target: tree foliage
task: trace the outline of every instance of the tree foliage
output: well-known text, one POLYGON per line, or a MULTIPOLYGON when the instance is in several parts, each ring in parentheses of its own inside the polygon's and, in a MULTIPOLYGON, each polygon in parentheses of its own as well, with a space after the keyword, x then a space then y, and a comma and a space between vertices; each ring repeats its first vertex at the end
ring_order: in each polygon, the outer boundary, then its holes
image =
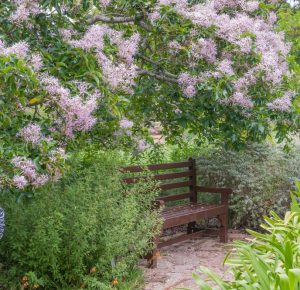
MULTIPOLYGON (((285 42, 284 34, 276 31, 276 14, 282 1, 187 1, 165 0, 155 1, 125 0, 80 0, 76 1, 38 0, 5 0, 0 3, 0 95, 1 111, 0 116, 1 138, 0 151, 2 187, 16 188, 29 192, 50 180, 57 180, 64 169, 65 152, 90 142, 96 142, 104 146, 110 146, 119 138, 129 136, 138 141, 157 120, 162 124, 163 132, 170 141, 177 142, 186 130, 196 135, 200 141, 207 140, 214 143, 223 143, 237 147, 249 141, 260 141, 275 131, 278 141, 289 139, 289 133, 297 131, 299 121, 293 104, 298 89, 289 65, 290 45, 285 42)), ((141 148, 145 147, 145 140, 140 140, 139 144, 141 148)))

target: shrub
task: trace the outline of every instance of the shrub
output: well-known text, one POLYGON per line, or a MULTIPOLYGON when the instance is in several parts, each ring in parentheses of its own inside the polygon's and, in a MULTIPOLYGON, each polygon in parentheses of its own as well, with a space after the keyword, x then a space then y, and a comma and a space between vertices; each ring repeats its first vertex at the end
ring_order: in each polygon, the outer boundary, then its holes
POLYGON ((300 177, 300 147, 296 148, 287 153, 277 147, 265 144, 254 144, 248 145, 245 150, 238 152, 215 148, 210 150, 209 154, 197 158, 197 162, 198 184, 209 186, 231 187, 235 191, 231 196, 230 206, 231 223, 234 228, 243 227, 258 228, 262 220, 262 216, 268 214, 270 210, 275 210, 279 215, 283 215, 288 208, 289 198, 289 193, 293 186, 293 180, 300 177))
MULTIPOLYGON (((261 233, 250 231, 249 232, 254 238, 250 243, 239 241, 235 242, 233 253, 227 258, 226 263, 234 277, 232 281, 225 281, 203 266, 199 272, 205 274, 210 282, 214 285, 213 288, 197 274, 193 274, 201 290, 220 289, 228 290, 231 289, 251 289, 270 290, 268 289, 295 290, 300 289, 300 249, 299 245, 300 225, 300 208, 296 201, 296 197, 293 194, 293 202, 290 211, 286 213, 283 219, 278 216, 275 212, 271 212, 271 217, 264 217, 265 222, 262 226, 266 233, 261 233)), ((294 194, 300 198, 300 183, 297 183, 298 191, 294 194)))
POLYGON ((151 240, 158 229, 158 213, 152 209, 152 201, 158 193, 154 188, 153 182, 148 181, 126 188, 121 183, 122 174, 118 171, 123 161, 115 152, 100 152, 89 150, 79 155, 79 161, 75 158, 72 162, 73 169, 71 174, 60 182, 41 189, 37 197, 31 200, 24 200, 21 204, 17 204, 14 199, 7 196, 0 196, 0 203, 6 211, 6 232, 0 244, 0 260, 3 261, 0 285, 14 289, 21 283, 28 283, 32 289, 34 283, 44 285, 44 289, 76 289, 80 287, 88 289, 109 289, 113 280, 122 290, 122 283, 130 278, 135 269, 138 259, 151 248, 151 240))

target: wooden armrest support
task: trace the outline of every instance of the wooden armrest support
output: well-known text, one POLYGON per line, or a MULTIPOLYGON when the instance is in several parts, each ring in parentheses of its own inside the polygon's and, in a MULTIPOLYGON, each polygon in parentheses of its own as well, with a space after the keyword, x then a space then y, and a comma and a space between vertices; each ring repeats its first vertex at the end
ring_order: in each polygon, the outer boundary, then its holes
POLYGON ((200 192, 215 193, 220 193, 221 195, 221 204, 228 205, 229 198, 229 194, 233 193, 231 188, 212 188, 206 187, 196 186, 196 192, 200 192))
POLYGON ((164 206, 165 202, 162 200, 156 199, 158 200, 153 201, 154 208, 157 209, 158 209, 164 206))

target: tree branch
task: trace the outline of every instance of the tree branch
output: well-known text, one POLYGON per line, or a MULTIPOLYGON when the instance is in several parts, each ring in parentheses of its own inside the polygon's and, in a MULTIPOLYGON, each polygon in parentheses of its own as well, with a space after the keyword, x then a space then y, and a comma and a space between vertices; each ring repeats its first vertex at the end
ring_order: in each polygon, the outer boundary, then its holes
POLYGON ((138 71, 139 75, 144 76, 150 76, 160 80, 169 82, 174 83, 178 83, 177 76, 170 73, 158 73, 151 71, 141 69, 138 71))
POLYGON ((139 26, 148 32, 150 32, 154 29, 151 28, 153 27, 149 25, 145 22, 141 20, 139 21, 138 22, 139 26))
POLYGON ((135 22, 140 20, 143 18, 143 14, 139 14, 135 16, 108 16, 100 14, 98 14, 90 19, 89 21, 88 19, 88 23, 92 25, 93 24, 97 22, 112 23, 122 23, 135 22))

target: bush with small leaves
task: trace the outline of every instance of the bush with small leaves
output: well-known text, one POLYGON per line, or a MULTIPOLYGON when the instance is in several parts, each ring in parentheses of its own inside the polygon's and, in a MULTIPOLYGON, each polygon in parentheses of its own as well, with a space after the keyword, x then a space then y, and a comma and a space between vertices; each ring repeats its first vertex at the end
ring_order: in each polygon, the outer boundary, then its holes
POLYGON ((118 279, 120 286, 135 271, 138 259, 151 249, 151 241, 159 229, 159 222, 158 213, 152 207, 152 202, 158 192, 153 181, 145 181, 128 188, 123 185, 121 181, 123 175, 119 170, 124 161, 119 156, 118 152, 100 152, 90 149, 80 153, 72 162, 73 172, 59 182, 47 185, 39 193, 38 198, 30 199, 24 199, 21 204, 17 204, 14 197, 0 196, 0 201, 6 213, 6 231, 0 245, 0 258, 2 265, 0 277, 0 284, 8 288, 17 286, 21 278, 27 273, 43 282, 45 289, 96 289, 89 285, 102 285, 99 289, 104 289, 104 284, 109 289, 113 280, 118 279))

